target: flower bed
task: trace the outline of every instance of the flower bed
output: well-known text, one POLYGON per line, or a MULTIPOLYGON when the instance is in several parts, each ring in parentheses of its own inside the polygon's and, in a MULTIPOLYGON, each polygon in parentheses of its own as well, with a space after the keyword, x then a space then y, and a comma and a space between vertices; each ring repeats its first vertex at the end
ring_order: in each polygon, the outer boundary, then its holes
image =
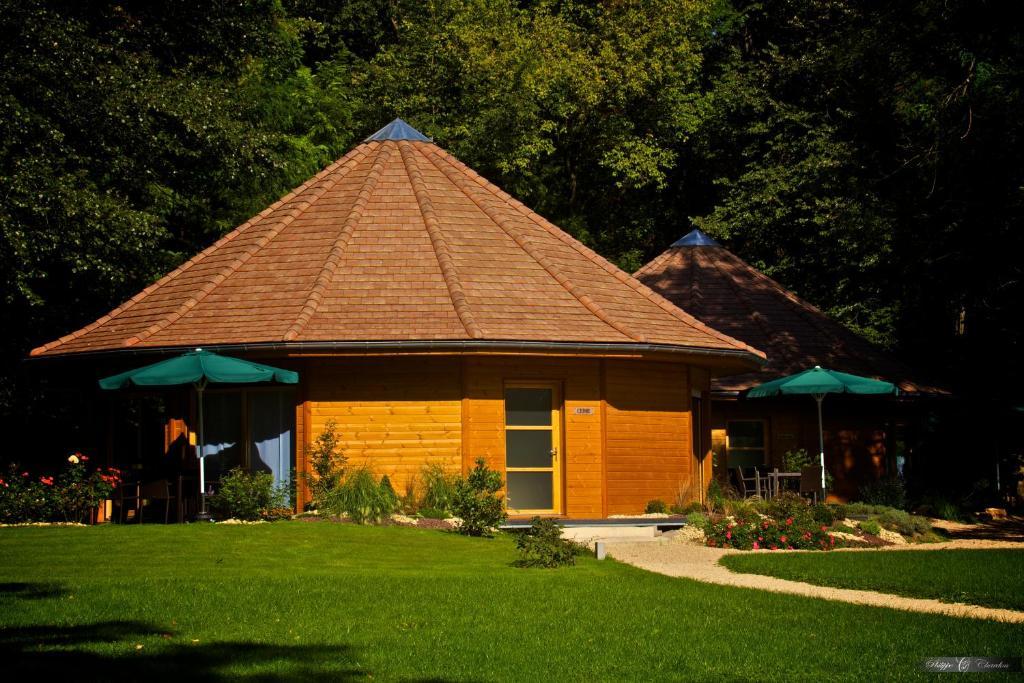
POLYGON ((718 520, 709 520, 704 528, 707 546, 732 548, 746 550, 793 550, 797 549, 818 550, 832 550, 838 545, 835 535, 829 532, 827 526, 818 524, 811 520, 789 517, 782 521, 778 521, 770 517, 756 513, 746 517, 727 516, 718 520))
POLYGON ((89 458, 81 453, 75 453, 68 458, 68 466, 57 475, 32 476, 28 471, 20 471, 16 464, 12 464, 5 475, 0 478, 0 523, 13 524, 36 522, 93 522, 93 512, 109 497, 120 482, 120 472, 113 468, 100 468, 90 471, 87 465, 89 458))

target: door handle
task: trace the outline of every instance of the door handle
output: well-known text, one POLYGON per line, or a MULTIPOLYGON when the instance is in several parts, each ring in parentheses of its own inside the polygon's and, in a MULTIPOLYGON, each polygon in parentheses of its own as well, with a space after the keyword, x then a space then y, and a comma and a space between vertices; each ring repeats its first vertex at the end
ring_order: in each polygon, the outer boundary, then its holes
POLYGON ((552 448, 550 451, 550 454, 554 460, 557 460, 558 456, 558 452, 556 448, 552 448))

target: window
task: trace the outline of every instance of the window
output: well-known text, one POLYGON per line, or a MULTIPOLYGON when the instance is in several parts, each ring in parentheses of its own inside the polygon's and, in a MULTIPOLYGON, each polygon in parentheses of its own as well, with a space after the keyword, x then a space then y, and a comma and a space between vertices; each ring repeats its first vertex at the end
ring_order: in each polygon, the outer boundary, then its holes
POLYGON ((762 465, 766 462, 765 422, 761 420, 738 420, 727 422, 727 455, 729 467, 746 467, 762 465))
POLYGON ((206 391, 204 398, 204 452, 206 456, 206 472, 208 480, 215 481, 235 467, 271 473, 278 484, 288 483, 294 464, 294 397, 293 392, 269 389, 254 389, 239 391, 206 391))

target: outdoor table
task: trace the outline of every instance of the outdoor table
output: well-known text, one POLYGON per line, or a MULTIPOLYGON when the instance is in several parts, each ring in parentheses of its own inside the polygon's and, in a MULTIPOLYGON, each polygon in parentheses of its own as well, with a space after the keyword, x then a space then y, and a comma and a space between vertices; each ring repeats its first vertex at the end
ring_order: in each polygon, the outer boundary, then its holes
POLYGON ((767 476, 769 480, 769 484, 770 494, 774 497, 778 496, 780 492, 780 488, 786 479, 795 479, 799 482, 801 476, 801 472, 781 472, 775 467, 767 476))

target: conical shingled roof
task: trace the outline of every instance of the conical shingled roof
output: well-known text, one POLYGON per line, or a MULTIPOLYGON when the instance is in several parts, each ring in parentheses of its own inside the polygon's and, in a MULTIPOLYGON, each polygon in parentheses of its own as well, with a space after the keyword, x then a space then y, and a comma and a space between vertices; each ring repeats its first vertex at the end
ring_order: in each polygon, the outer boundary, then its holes
POLYGON ((913 380, 911 370, 739 258, 699 229, 695 229, 635 273, 636 278, 707 324, 766 352, 769 361, 757 372, 715 379, 712 388, 721 392, 738 392, 768 380, 798 372, 817 365, 844 372, 893 381, 905 393, 948 393, 943 389, 913 380))
POLYGON ((331 166, 127 302, 89 326, 33 351, 33 356, 148 348, 248 345, 343 345, 367 342, 527 342, 652 345, 670 350, 695 349, 735 356, 754 365, 764 354, 695 320, 474 172, 399 119, 369 138, 331 166))

